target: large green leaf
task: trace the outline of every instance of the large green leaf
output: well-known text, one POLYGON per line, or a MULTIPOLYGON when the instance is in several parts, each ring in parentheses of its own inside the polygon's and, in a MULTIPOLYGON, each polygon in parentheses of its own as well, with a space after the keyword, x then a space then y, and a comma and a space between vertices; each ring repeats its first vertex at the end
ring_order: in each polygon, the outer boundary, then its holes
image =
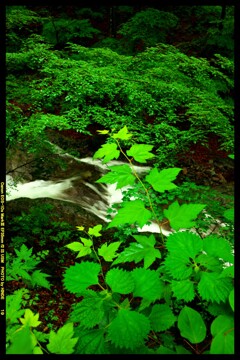
POLYGON ((135 235, 137 236, 132 236, 139 242, 137 243, 130 243, 130 246, 124 249, 115 260, 112 265, 118 264, 119 263, 135 261, 137 263, 141 261, 142 260, 144 260, 144 268, 146 269, 154 262, 156 258, 161 258, 161 254, 159 250, 154 248, 156 241, 154 237, 154 235, 150 235, 149 237, 141 235, 135 235))
POLYGON ((193 221, 204 208, 207 205, 201 204, 188 204, 178 205, 180 204, 176 201, 175 201, 167 208, 169 209, 164 209, 163 213, 169 221, 172 228, 177 231, 181 228, 191 228, 195 226, 195 222, 193 221))
POLYGON ((193 271, 191 264, 190 259, 185 258, 181 255, 182 254, 178 255, 176 253, 172 254, 174 255, 168 254, 164 262, 164 266, 169 274, 174 278, 178 280, 183 280, 191 276, 193 271))
POLYGON ((134 297, 141 297, 145 299, 153 301, 159 299, 163 297, 163 291, 164 285, 162 281, 160 280, 159 275, 157 272, 153 270, 140 268, 137 268, 133 270, 132 275, 134 277, 135 283, 135 287, 133 293, 134 297))
POLYGON ((135 161, 137 161, 141 163, 145 163, 147 159, 153 158, 155 155, 149 152, 151 151, 153 147, 152 145, 140 144, 133 144, 130 149, 126 151, 127 155, 133 157, 135 161))
POLYGON ((32 340, 32 338, 31 331, 29 326, 26 326, 21 328, 12 335, 11 341, 11 345, 7 348, 6 353, 7 354, 18 354, 16 355, 25 354, 33 354, 34 344, 32 340))
POLYGON ((166 304, 155 304, 157 305, 153 305, 149 318, 151 325, 151 329, 158 332, 159 331, 164 331, 170 328, 174 324, 176 320, 176 316, 173 313, 170 307, 166 304))
POLYGON ((126 223, 130 224, 134 224, 135 222, 141 227, 143 227, 150 218, 151 218, 152 214, 150 211, 145 208, 144 203, 140 200, 133 200, 135 201, 125 202, 123 206, 118 212, 107 228, 111 228, 120 225, 126 224, 126 223))
POLYGON ((122 294, 127 294, 132 292, 134 288, 134 278, 133 278, 131 273, 124 270, 115 268, 108 271, 105 278, 106 282, 111 288, 113 292, 118 292, 122 294))
POLYGON ((101 268, 99 264, 97 263, 91 262, 85 261, 87 262, 81 262, 80 264, 76 264, 73 266, 71 266, 65 271, 63 283, 67 290, 72 293, 80 293, 84 291, 88 287, 91 285, 98 284, 98 275, 100 272, 101 268))
POLYGON ((181 170, 181 168, 174 168, 164 169, 159 172, 156 168, 153 168, 150 172, 145 178, 145 179, 154 189, 155 190, 159 192, 164 192, 164 191, 173 189, 177 187, 176 185, 172 183, 176 178, 178 174, 181 170))
POLYGON ((214 320, 211 325, 211 333, 214 337, 211 343, 210 352, 210 354, 234 354, 234 320, 233 316, 232 316, 221 315, 214 319, 214 320))
POLYGON ((130 309, 120 309, 115 319, 113 320, 108 328, 108 337, 115 346, 122 348, 122 347, 132 349, 132 350, 138 346, 143 345, 144 341, 148 334, 150 330, 150 322, 148 318, 142 314, 135 311, 131 311, 130 309))
POLYGON ((221 275, 217 273, 212 272, 212 273, 207 272, 203 272, 201 276, 201 279, 198 285, 198 289, 200 296, 201 294, 202 299, 209 301, 214 301, 218 303, 222 302, 221 301, 225 302, 227 299, 233 287, 232 279, 229 277, 221 277, 221 275))
POLYGON ((184 279, 186 280, 181 280, 175 281, 177 280, 172 280, 171 285, 174 297, 175 297, 179 300, 185 300, 185 302, 188 302, 193 300, 195 296, 194 287, 194 285, 192 281, 188 279, 184 279))
POLYGON ((73 323, 67 323, 61 328, 56 333, 53 331, 50 332, 49 340, 49 344, 47 344, 47 348, 51 353, 58 354, 72 354, 74 350, 74 346, 75 346, 78 340, 78 338, 73 338, 74 332, 73 327, 73 323))
POLYGON ((179 314, 178 319, 178 327, 180 331, 182 337, 186 338, 187 339, 193 344, 199 343, 203 341, 205 339, 206 335, 206 327, 201 315, 195 310, 189 307, 185 306, 181 311, 179 314))
POLYGON ((228 242, 223 238, 218 237, 213 235, 212 235, 203 239, 203 250, 209 255, 215 256, 219 258, 221 258, 225 261, 232 263, 234 262, 234 256, 232 253, 232 248, 228 242))
POLYGON ((120 152, 117 148, 117 144, 113 143, 108 143, 103 145, 102 145, 100 149, 97 150, 93 156, 93 159, 99 158, 103 158, 103 163, 106 163, 115 158, 116 159, 118 159, 120 152))
POLYGON ((88 330, 80 329, 78 332, 76 329, 76 333, 78 337, 79 335, 79 340, 76 347, 76 353, 79 354, 89 354, 93 355, 104 354, 108 354, 108 351, 106 345, 106 341, 104 335, 105 333, 105 329, 100 328, 102 329, 96 329, 88 330))
POLYGON ((191 258, 195 258, 196 255, 202 250, 203 244, 202 240, 199 236, 195 234, 190 232, 184 231, 185 232, 181 232, 170 234, 166 242, 166 246, 170 254, 176 254, 180 257, 182 257, 188 260, 189 256, 191 258))
POLYGON ((77 322, 84 328, 89 329, 100 323, 104 316, 104 310, 103 301, 104 301, 102 297, 98 296, 98 293, 93 292, 94 294, 90 297, 86 297, 81 301, 73 306, 73 309, 70 315, 70 321, 77 322))
POLYGON ((109 168, 111 171, 104 175, 99 179, 95 182, 100 183, 108 183, 112 184, 117 183, 116 189, 118 189, 128 185, 133 185, 136 179, 136 178, 132 173, 130 166, 126 164, 127 165, 123 165, 109 166, 109 168))

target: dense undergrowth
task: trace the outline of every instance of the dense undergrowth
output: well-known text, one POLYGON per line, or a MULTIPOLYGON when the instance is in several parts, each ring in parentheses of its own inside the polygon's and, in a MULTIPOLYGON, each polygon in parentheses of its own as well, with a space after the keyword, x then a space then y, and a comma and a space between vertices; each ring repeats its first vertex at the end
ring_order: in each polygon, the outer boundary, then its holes
MULTIPOLYGON (((135 171, 131 160, 143 163, 153 157, 152 146, 141 144, 133 144, 125 153, 120 144, 132 136, 125 125, 119 132, 110 134, 111 142, 106 143, 95 153, 94 158, 102 158, 103 164, 119 157, 121 151, 128 161, 125 165, 109 166, 109 171, 96 182, 117 183, 117 189, 129 185, 134 188, 135 182, 141 185, 142 193, 138 190, 132 199, 125 198, 107 226, 97 225, 86 230, 80 223, 77 229, 80 233, 79 238, 72 242, 70 231, 59 231, 64 224, 56 223, 55 231, 51 230, 47 232, 36 225, 32 229, 34 234, 39 235, 39 244, 47 247, 47 239, 58 242, 64 238, 64 242, 71 241, 63 246, 76 253, 75 265, 68 266, 63 274, 64 293, 74 294, 75 300, 71 307, 68 320, 61 328, 45 333, 37 329, 41 323, 38 312, 32 312, 28 290, 24 287, 7 296, 7 353, 27 353, 42 354, 46 353, 69 354, 194 354, 234 354, 234 275, 233 208, 224 210, 223 215, 226 221, 224 228, 206 235, 201 235, 201 224, 198 232, 186 231, 196 229, 201 218, 195 221, 207 204, 189 202, 180 204, 177 199, 163 210, 163 217, 157 210, 161 203, 162 196, 156 201, 158 194, 170 193, 178 187, 173 183, 181 169, 172 167, 161 170, 154 166, 142 180, 135 171), (174 231, 166 238, 161 231, 159 235, 139 235, 137 228, 154 221, 161 225, 164 216, 174 231), (112 228, 122 231, 125 225, 131 225, 132 230, 128 235, 115 232, 116 240, 104 241, 104 232, 112 228), (51 231, 55 233, 58 228, 57 235, 51 236, 51 231)), ((42 287, 50 289, 52 276, 36 268, 48 256, 49 250, 39 251, 34 255, 30 242, 23 238, 13 238, 15 257, 8 255, 7 280, 22 280, 27 288, 42 287)), ((31 214, 15 220, 20 222, 25 230, 30 231, 31 214)), ((64 259, 64 252, 60 248, 61 259, 64 259)), ((42 264, 40 269, 47 267, 42 264)))
MULTIPOLYGON (((126 165, 109 166, 109 170, 98 182, 117 183, 118 188, 131 187, 124 193, 122 203, 108 209, 109 224, 84 228, 81 223, 76 229, 52 218, 51 205, 36 207, 16 217, 7 216, 9 242, 6 249, 7 294, 6 305, 7 354, 234 354, 234 197, 181 178, 183 161, 194 157, 192 147, 208 149, 211 156, 196 154, 213 173, 217 159, 233 159, 234 145, 234 120, 233 7, 215 6, 171 7, 156 9, 146 7, 140 11, 128 6, 111 8, 112 24, 108 32, 104 19, 109 18, 108 8, 58 7, 8 6, 6 13, 7 52, 6 57, 6 144, 8 160, 20 146, 31 157, 31 161, 43 161, 51 156, 52 148, 49 143, 49 133, 59 135, 66 131, 79 140, 79 145, 72 150, 75 156, 82 157, 83 139, 92 144, 88 154, 107 163, 112 159, 125 159, 126 165), (139 233, 138 229, 151 222, 171 227, 172 232, 168 237, 160 233, 139 233), (148 163, 151 167, 147 175, 140 178, 131 165, 148 163), (210 140, 215 136, 217 147, 211 149, 210 140)), ((18 180, 18 173, 13 171, 14 179, 18 180)))

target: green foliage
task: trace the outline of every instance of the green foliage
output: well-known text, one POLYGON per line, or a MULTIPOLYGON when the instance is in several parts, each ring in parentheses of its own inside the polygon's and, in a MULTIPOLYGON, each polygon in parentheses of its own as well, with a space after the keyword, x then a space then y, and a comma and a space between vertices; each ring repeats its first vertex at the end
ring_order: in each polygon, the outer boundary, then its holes
POLYGON ((48 289, 51 287, 50 282, 45 278, 51 276, 43 273, 39 270, 35 269, 38 264, 39 264, 41 260, 37 260, 37 256, 32 254, 32 248, 28 249, 23 243, 20 250, 15 249, 16 257, 12 257, 9 253, 6 254, 7 266, 6 280, 19 280, 20 278, 25 282, 30 283, 31 286, 42 286, 48 289))

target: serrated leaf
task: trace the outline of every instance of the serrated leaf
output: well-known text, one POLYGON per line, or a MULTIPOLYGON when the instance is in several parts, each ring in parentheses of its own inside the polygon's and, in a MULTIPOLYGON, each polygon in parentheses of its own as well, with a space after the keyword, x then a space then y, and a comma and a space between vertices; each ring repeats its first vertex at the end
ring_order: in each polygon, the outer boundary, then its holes
POLYGON ((130 246, 124 249, 118 257, 113 263, 112 265, 113 265, 124 262, 129 262, 133 261, 136 263, 141 262, 139 261, 144 260, 144 268, 146 269, 154 262, 156 258, 161 258, 161 254, 159 250, 154 248, 155 243, 156 243, 155 239, 153 235, 150 235, 150 237, 139 235, 135 235, 137 236, 132 236, 138 241, 137 245, 136 243, 130 243, 130 246))
POLYGON ((180 331, 182 337, 183 337, 187 339, 193 344, 199 343, 201 342, 205 339, 206 335, 206 327, 201 315, 195 310, 189 307, 185 306, 180 312, 178 318, 178 327, 180 331))
POLYGON ((195 261, 202 267, 200 268, 204 268, 204 271, 209 270, 214 271, 212 272, 220 273, 222 270, 222 264, 218 258, 216 257, 211 256, 207 254, 203 253, 196 257, 195 261))
POLYGON ((81 329, 81 330, 76 332, 79 337, 79 340, 76 347, 76 353, 79 354, 108 354, 108 352, 104 335, 105 335, 105 329, 100 329, 88 330, 81 329))
POLYGON ((126 151, 127 155, 133 157, 135 161, 142 163, 146 163, 146 160, 154 157, 155 155, 150 152, 151 151, 153 147, 152 145, 140 144, 133 144, 130 149, 126 151))
POLYGON ((166 210, 165 208, 163 212, 165 216, 169 221, 172 228, 177 231, 181 228, 191 228, 195 226, 195 222, 193 221, 204 208, 207 205, 201 204, 185 204, 181 205, 176 201, 175 200, 166 210))
POLYGON ((133 200, 135 201, 126 202, 124 203, 122 208, 120 209, 111 222, 108 226, 107 229, 120 225, 128 223, 128 224, 132 224, 136 222, 140 227, 143 227, 150 218, 151 218, 152 214, 150 211, 145 208, 144 203, 140 200, 133 200))
POLYGON ((190 277, 191 276, 193 271, 190 260, 185 258, 180 254, 181 255, 178 255, 174 253, 173 255, 169 254, 166 258, 164 262, 164 265, 168 273, 174 278, 178 280, 183 280, 190 277))
POLYGON ((105 261, 113 261, 113 257, 114 258, 117 256, 116 251, 117 251, 119 247, 122 242, 120 240, 119 242, 115 242, 108 244, 104 243, 98 250, 98 254, 103 257, 105 261))
POLYGON ((194 259, 197 254, 201 251, 202 251, 203 243, 202 239, 197 235, 193 233, 189 232, 185 231, 187 232, 181 232, 170 234, 168 238, 167 237, 166 246, 167 248, 170 253, 176 253, 177 255, 187 259, 189 258, 193 258, 194 259))
POLYGON ((234 278, 234 265, 230 266, 229 266, 224 269, 223 270, 220 276, 221 277, 229 277, 234 278))
POLYGON ((214 320, 211 325, 211 333, 214 337, 211 343, 210 352, 210 354, 234 354, 234 318, 231 316, 221 315, 214 319, 214 320))
POLYGON ((34 314, 30 309, 26 309, 25 311, 24 318, 21 318, 19 319, 24 326, 35 327, 36 327, 41 324, 41 321, 38 321, 39 317, 39 316, 38 312, 35 316, 34 314))
POLYGON ((232 209, 228 209, 224 211, 223 215, 226 219, 231 221, 234 222, 234 208, 230 208, 232 209))
POLYGON ((25 310, 23 309, 21 309, 22 302, 22 298, 26 291, 25 289, 20 289, 16 291, 11 295, 7 295, 6 298, 6 319, 7 325, 18 323, 18 318, 24 314, 25 310))
POLYGON ((85 261, 87 262, 82 262, 79 264, 75 264, 74 266, 70 266, 66 271, 65 270, 63 283, 67 290, 72 293, 79 293, 83 292, 87 288, 92 285, 98 284, 98 274, 100 273, 101 269, 100 265, 97 263, 91 262, 85 261))
POLYGON ((142 314, 128 309, 120 309, 115 319, 111 323, 108 328, 108 337, 115 346, 122 348, 129 348, 133 350, 136 347, 144 344, 144 340, 148 334, 150 330, 150 322, 148 318, 142 314))
POLYGON ((229 302, 232 309, 234 312, 234 289, 230 292, 229 297, 229 302))
POLYGON ((119 133, 114 134, 112 137, 115 139, 127 140, 131 138, 132 136, 133 135, 129 133, 128 130, 127 126, 125 125, 122 129, 117 132, 119 133))
POLYGON ((102 145, 100 149, 97 150, 93 156, 93 159, 99 158, 103 158, 102 162, 105 163, 106 163, 113 159, 118 159, 120 152, 117 148, 117 144, 113 143, 108 143, 103 145, 102 145))
POLYGON ((104 313, 103 298, 100 297, 96 295, 91 298, 84 298, 81 302, 74 305, 72 311, 70 315, 70 321, 77 322, 79 322, 82 327, 88 329, 93 328, 93 327, 101 322, 104 316, 104 313))
POLYGON ((128 185, 133 185, 136 179, 136 178, 132 173, 132 171, 129 165, 118 165, 114 166, 108 166, 111 171, 104 175, 99 179, 95 182, 100 183, 107 183, 112 184, 117 183, 116 189, 118 189, 128 185))
POLYGON ((151 324, 151 328, 155 331, 164 331, 170 328, 175 323, 176 319, 176 317, 169 306, 165 304, 155 304, 157 305, 153 305, 149 318, 151 324))
POLYGON ((50 276, 50 275, 43 273, 39 270, 35 270, 31 275, 31 281, 34 287, 36 285, 41 286, 45 288, 50 289, 51 285, 47 279, 46 278, 50 276))
POLYGON ((209 255, 215 256, 216 257, 221 258, 225 261, 232 263, 234 262, 234 256, 232 253, 232 248, 228 242, 223 238, 218 237, 213 235, 212 235, 203 239, 203 250, 209 255))
POLYGON ((173 189, 177 187, 172 181, 174 181, 181 170, 181 168, 174 168, 164 169, 159 172, 157 168, 153 168, 145 178, 145 179, 153 188, 155 190, 159 192, 164 192, 164 191, 173 189))
POLYGON ((179 300, 185 300, 185 302, 188 302, 193 300, 195 296, 194 287, 194 286, 193 282, 188 279, 184 279, 186 280, 177 280, 179 281, 172 280, 171 285, 171 286, 174 296, 175 297, 179 300))
POLYGON ((113 292, 117 292, 123 294, 128 294, 132 292, 134 288, 134 278, 133 278, 131 273, 124 270, 115 268, 108 271, 105 278, 106 282, 111 288, 113 292))
POLYGON ((163 294, 163 290, 164 286, 162 281, 160 280, 159 275, 156 271, 147 269, 139 268, 137 268, 133 270, 132 275, 134 277, 135 283, 135 287, 133 293, 134 297, 141 297, 153 301, 162 298, 163 294))
POLYGON ((102 229, 102 225, 100 224, 98 225, 97 225, 92 228, 90 227, 88 231, 88 234, 93 236, 98 237, 102 236, 102 234, 100 234, 100 232, 102 229))
POLYGON ((61 328, 56 333, 53 331, 50 332, 49 340, 49 344, 47 344, 47 348, 51 353, 58 354, 72 354, 74 350, 74 346, 75 346, 78 340, 78 338, 72 338, 74 334, 73 327, 73 323, 67 323, 61 328))
POLYGON ((85 256, 91 253, 92 252, 91 247, 93 244, 93 242, 89 239, 82 238, 80 239, 84 242, 84 246, 82 243, 78 242, 73 242, 65 246, 71 250, 79 252, 76 258, 85 256))
POLYGON ((225 277, 221 278, 219 274, 215 273, 211 273, 203 272, 201 276, 201 279, 198 285, 198 290, 203 300, 212 301, 219 303, 222 301, 224 302, 228 299, 229 294, 233 287, 232 280, 231 278, 225 277))

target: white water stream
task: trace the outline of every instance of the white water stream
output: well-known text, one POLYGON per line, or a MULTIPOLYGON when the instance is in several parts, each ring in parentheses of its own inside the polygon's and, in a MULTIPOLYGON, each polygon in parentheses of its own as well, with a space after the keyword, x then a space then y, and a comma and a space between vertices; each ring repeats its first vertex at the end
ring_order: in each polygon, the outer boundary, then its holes
MULTIPOLYGON (((40 198, 51 198, 75 203, 81 205, 81 207, 93 213, 108 223, 110 220, 106 218, 107 214, 107 209, 114 204, 121 202, 123 196, 122 191, 126 190, 130 186, 127 186, 121 189, 116 189, 116 184, 100 184, 97 186, 84 180, 79 171, 79 176, 74 176, 66 179, 50 180, 41 180, 41 179, 24 183, 20 182, 14 185, 13 178, 8 174, 6 178, 7 182, 7 191, 6 200, 9 201, 18 198, 26 197, 31 199, 40 198), (78 187, 80 182, 80 186, 85 187, 82 196, 76 196, 74 189, 78 180, 78 187), (97 199, 93 196, 97 194, 97 199)), ((75 157, 65 152, 59 147, 52 144, 55 153, 59 154, 60 157, 70 158, 80 163, 86 163, 96 169, 102 174, 106 173, 108 166, 125 164, 124 162, 118 161, 111 161, 106 164, 102 164, 101 160, 95 160, 89 157, 81 159, 75 157)), ((167 236, 172 233, 172 231, 168 231, 163 228, 159 228, 158 224, 153 222, 149 225, 144 225, 141 229, 137 228, 139 232, 143 232, 162 233, 167 236)), ((151 167, 143 166, 133 166, 138 174, 143 174, 149 171, 151 167)), ((203 235, 207 236, 211 232, 211 228, 203 235)), ((220 223, 219 226, 224 226, 225 224, 220 223)), ((206 214, 206 217, 211 215, 206 214)))

